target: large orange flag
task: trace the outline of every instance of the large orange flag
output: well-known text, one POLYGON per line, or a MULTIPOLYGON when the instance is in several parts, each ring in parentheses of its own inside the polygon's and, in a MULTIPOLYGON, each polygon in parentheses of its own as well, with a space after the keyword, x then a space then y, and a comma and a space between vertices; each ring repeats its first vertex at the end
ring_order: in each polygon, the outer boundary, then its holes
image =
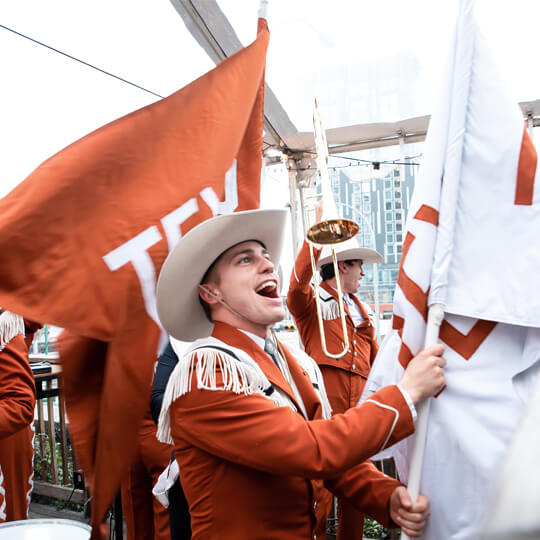
POLYGON ((175 94, 113 122, 79 140, 42 164, 21 184, 0 201, 0 253, 6 254, 0 268, 0 306, 34 320, 55 324, 69 331, 60 348, 71 433, 78 460, 91 487, 93 538, 98 538, 99 525, 132 457, 137 427, 148 404, 153 366, 156 359, 160 332, 155 303, 155 282, 164 258, 184 232, 215 214, 259 207, 262 142, 265 57, 269 36, 265 20, 260 19, 257 40, 175 94))

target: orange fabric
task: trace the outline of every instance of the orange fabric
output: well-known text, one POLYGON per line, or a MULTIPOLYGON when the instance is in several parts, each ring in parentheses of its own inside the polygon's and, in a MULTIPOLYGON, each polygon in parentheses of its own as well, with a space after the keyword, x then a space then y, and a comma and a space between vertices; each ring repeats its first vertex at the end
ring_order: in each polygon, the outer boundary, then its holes
POLYGON ((516 184, 515 199, 514 204, 519 205, 532 205, 534 192, 534 186, 537 164, 537 154, 536 149, 528 133, 526 125, 524 129, 520 153, 519 157, 516 184))
POLYGON ((0 518, 0 522, 26 519, 33 483, 33 425, 36 394, 34 380, 28 360, 28 351, 23 335, 19 334, 10 340, 0 354, 0 488, 0 518))
MULTIPOLYGON (((324 380, 329 400, 332 406, 333 414, 343 413, 351 407, 351 403, 358 403, 364 386, 365 381, 363 378, 344 370, 339 369, 331 366, 321 365, 320 367, 324 380)), ((338 523, 337 538, 341 540, 363 540, 363 536, 364 513, 356 509, 354 505, 343 499, 338 499, 338 523)))
POLYGON ((123 510, 126 527, 126 540, 170 540, 169 512, 152 494, 152 489, 159 476, 168 465, 172 455, 172 446, 161 443, 156 439, 156 426, 148 412, 143 421, 137 437, 137 453, 135 462, 131 464, 127 475, 122 482, 122 489, 121 493, 123 510))
POLYGON ((414 219, 416 219, 430 223, 437 227, 438 226, 439 212, 434 208, 428 205, 423 204, 420 208, 415 215, 414 219))
MULTIPOLYGON (((288 407, 278 407, 264 396, 257 394, 246 395, 225 391, 200 390, 192 383, 191 391, 175 400, 170 409, 172 435, 175 442, 175 454, 180 466, 181 480, 190 508, 193 540, 214 540, 228 538, 239 540, 295 540, 325 537, 325 527, 330 501, 327 489, 350 500, 355 506, 383 523, 388 523, 388 499, 399 483, 382 475, 369 461, 363 461, 382 447, 396 416, 387 409, 368 403, 325 421, 322 416, 322 408, 309 378, 288 351, 283 347, 290 370, 305 406, 310 421, 288 407)), ((272 384, 282 390, 294 401, 292 390, 272 360, 245 334, 223 323, 216 323, 213 336, 234 347, 244 350, 256 361, 272 384)), ((397 387, 388 387, 373 395, 373 399, 399 410, 399 417, 389 445, 413 432, 413 421, 408 407, 397 387)), ((216 376, 218 386, 223 383, 219 369, 216 376)))
POLYGON ((478 349, 483 342, 489 335, 498 323, 492 321, 478 320, 467 334, 463 334, 447 321, 443 320, 440 329, 439 338, 458 353, 466 360, 469 360, 478 349))
POLYGON ((9 255, 0 268, 0 305, 31 319, 58 325, 81 337, 68 338, 61 350, 68 412, 75 451, 92 491, 93 538, 98 537, 98 525, 112 500, 134 454, 137 427, 144 416, 160 330, 155 321, 155 281, 163 261, 180 234, 223 209, 218 204, 225 200, 228 211, 250 209, 259 207, 262 140, 264 68, 269 35, 265 22, 260 20, 258 39, 183 89, 170 96, 98 129, 47 160, 0 202, 0 251, 9 255), (226 176, 237 157, 236 184, 226 186, 226 176))
POLYGON ((401 289, 409 302, 413 305, 423 318, 427 322, 427 313, 428 311, 427 304, 429 293, 429 288, 424 292, 420 286, 412 279, 407 275, 404 269, 404 260, 405 262, 409 250, 416 237, 412 233, 407 232, 404 244, 399 273, 398 275, 397 284, 401 289))

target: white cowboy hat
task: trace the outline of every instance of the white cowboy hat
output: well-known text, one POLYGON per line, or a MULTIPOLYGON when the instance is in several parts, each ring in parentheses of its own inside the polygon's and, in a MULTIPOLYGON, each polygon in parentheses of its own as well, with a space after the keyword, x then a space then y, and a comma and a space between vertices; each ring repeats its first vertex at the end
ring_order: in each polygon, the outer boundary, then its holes
POLYGON ((199 285, 204 275, 213 262, 224 252, 236 244, 254 239, 264 244, 276 268, 280 258, 287 215, 287 209, 274 209, 270 210, 252 210, 223 215, 206 220, 192 229, 183 237, 169 254, 162 267, 157 286, 157 309, 160 320, 166 331, 175 338, 184 341, 190 341, 210 335, 213 329, 213 323, 208 320, 199 300, 199 285))
MULTIPOLYGON (((338 261, 354 260, 358 259, 362 260, 364 264, 380 263, 383 259, 381 255, 376 251, 372 249, 359 247, 356 237, 349 240, 333 245, 336 255, 338 261)), ((324 245, 319 259, 317 265, 317 269, 320 269, 324 265, 332 262, 331 247, 330 245, 324 245)))

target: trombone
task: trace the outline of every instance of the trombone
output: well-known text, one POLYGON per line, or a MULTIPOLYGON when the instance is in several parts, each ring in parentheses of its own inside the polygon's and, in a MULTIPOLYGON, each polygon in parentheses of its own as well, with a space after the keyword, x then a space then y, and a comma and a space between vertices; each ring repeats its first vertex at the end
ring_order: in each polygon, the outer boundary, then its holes
POLYGON ((339 217, 331 189, 328 167, 328 148, 325 131, 323 127, 317 101, 316 99, 313 116, 317 167, 321 182, 321 192, 324 212, 322 220, 309 228, 307 235, 309 243, 314 286, 315 298, 322 350, 327 357, 338 359, 346 355, 349 349, 349 339, 347 331, 342 289, 339 277, 338 261, 333 245, 348 240, 357 234, 359 227, 354 221, 339 217), (331 251, 338 296, 338 304, 343 336, 343 351, 333 354, 328 351, 321 310, 316 266, 313 251, 313 243, 332 246, 331 251))

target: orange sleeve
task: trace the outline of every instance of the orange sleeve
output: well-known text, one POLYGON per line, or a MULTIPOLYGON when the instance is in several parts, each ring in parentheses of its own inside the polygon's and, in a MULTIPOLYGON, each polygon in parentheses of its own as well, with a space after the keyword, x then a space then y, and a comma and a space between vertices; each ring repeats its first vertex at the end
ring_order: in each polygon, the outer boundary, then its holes
POLYGON ((19 334, 10 340, 0 354, 0 439, 7 437, 28 426, 33 420, 36 395, 34 380, 28 360, 28 352, 23 335, 19 334))
MULTIPOLYGON (((413 421, 408 407, 398 388, 394 386, 382 389, 359 407, 350 409, 343 414, 334 415, 331 419, 306 421, 300 414, 287 407, 279 407, 261 394, 236 394, 230 391, 194 389, 175 400, 170 409, 172 435, 175 440, 181 439, 198 448, 215 456, 244 466, 279 475, 300 476, 315 479, 333 478, 365 460, 380 450, 385 443, 389 445, 400 440, 414 431, 413 421)), ((218 373, 218 388, 222 376, 218 373)))
MULTIPOLYGON (((311 262, 309 244, 305 240, 296 259, 291 275, 287 299, 287 305, 289 310, 295 319, 300 318, 314 309, 314 294, 310 282, 313 276, 311 262)), ((318 261, 321 251, 320 249, 313 247, 315 261, 318 261)))
POLYGON ((371 461, 366 461, 350 469, 338 478, 325 481, 325 487, 340 498, 346 499, 366 515, 387 527, 395 527, 398 526, 391 521, 389 513, 389 501, 394 490, 402 484, 396 480, 383 474, 375 467, 371 461))

